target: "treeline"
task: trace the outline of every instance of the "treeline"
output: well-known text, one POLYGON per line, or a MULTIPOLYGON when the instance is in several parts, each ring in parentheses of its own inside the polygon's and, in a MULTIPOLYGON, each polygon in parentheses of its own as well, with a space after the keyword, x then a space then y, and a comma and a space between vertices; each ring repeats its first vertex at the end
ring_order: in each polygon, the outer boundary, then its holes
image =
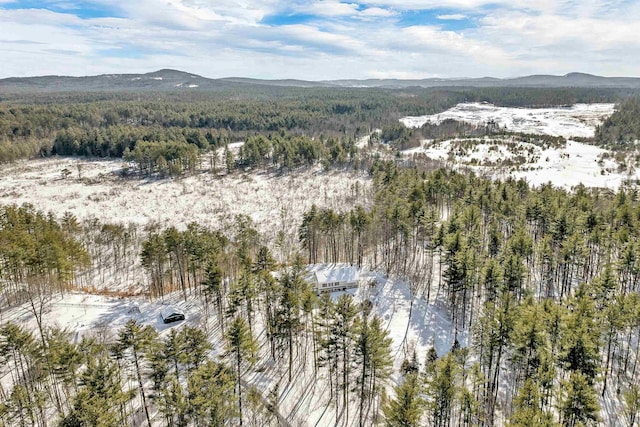
POLYGON ((97 93, 87 94, 48 94, 7 96, 0 104, 0 163, 20 158, 52 155, 122 156, 126 146, 132 151, 137 140, 157 141, 191 139, 190 143, 201 145, 206 137, 208 144, 242 140, 256 133, 274 133, 282 131, 312 137, 321 135, 354 137, 368 133, 373 129, 394 125, 401 116, 431 114, 443 111, 461 102, 485 101, 508 106, 536 106, 565 105, 580 102, 616 102, 628 95, 617 90, 605 89, 461 88, 416 88, 397 90, 375 89, 299 88, 245 88, 227 92, 132 94, 97 93))
POLYGON ((599 126, 596 130, 595 139, 598 144, 606 146, 607 148, 624 150, 625 149, 635 149, 635 145, 640 139, 640 98, 631 98, 618 105, 616 111, 599 126))
POLYGON ((229 143, 217 149, 217 143, 200 150, 198 145, 184 141, 148 141, 140 140, 135 143, 133 149, 124 148, 123 159, 134 164, 139 174, 145 176, 157 175, 161 177, 170 176, 177 176, 187 172, 193 173, 201 169, 203 158, 210 160, 205 167, 212 173, 224 171, 231 172, 236 169, 255 168, 274 169, 281 172, 322 163, 326 168, 351 166, 357 169, 365 163, 365 159, 358 156, 358 149, 353 138, 329 138, 321 136, 316 139, 305 136, 292 135, 282 132, 275 134, 250 136, 235 153, 229 147, 229 143))
MULTIPOLYGON (((523 181, 496 182, 442 170, 430 174, 396 168, 392 163, 380 163, 373 168, 376 196, 374 205, 369 211, 358 208, 343 213, 313 209, 305 214, 299 236, 310 262, 332 262, 340 260, 370 264, 410 280, 412 295, 445 304, 453 322, 456 337, 461 330, 471 334, 467 357, 455 356, 447 362, 449 398, 433 415, 435 425, 447 425, 456 419, 455 425, 496 425, 497 407, 512 425, 521 425, 529 417, 563 425, 592 425, 601 419, 601 398, 622 400, 628 421, 638 416, 639 342, 640 276, 638 235, 640 231, 640 205, 635 191, 623 188, 616 194, 580 186, 570 193, 547 184, 533 189, 523 181)), ((438 372, 423 363, 427 355, 418 355, 417 400, 434 391, 431 385, 423 392, 419 385, 437 380, 438 372)), ((439 396, 425 401, 419 414, 441 402, 439 396)))
MULTIPOLYGON (((526 142, 546 148, 551 147, 560 147, 566 145, 566 139, 561 136, 540 135, 512 132, 500 127, 494 121, 483 125, 476 125, 451 119, 447 119, 438 124, 426 123, 418 128, 409 128, 400 123, 383 127, 379 133, 374 133, 371 138, 375 142, 389 143, 397 149, 402 150, 419 147, 423 140, 427 139, 434 140, 444 140, 458 138, 477 138, 488 136, 499 138, 508 137, 513 137, 522 142, 526 142)), ((592 139, 584 138, 587 142, 592 139)))
POLYGON ((268 166, 272 165, 280 169, 290 169, 294 167, 305 165, 312 165, 319 161, 323 162, 327 165, 343 166, 349 164, 355 160, 358 151, 353 138, 334 138, 321 136, 315 139, 304 136, 297 136, 281 133, 249 137, 239 151, 237 161, 237 166, 246 167, 268 166))
POLYGON ((478 137, 505 133, 504 130, 500 130, 496 125, 490 125, 480 126, 450 119, 448 119, 438 124, 426 123, 422 126, 418 128, 409 128, 400 123, 396 123, 392 125, 383 127, 380 133, 372 135, 373 142, 378 141, 392 144, 397 150, 403 150, 418 147, 424 139, 435 139, 433 140, 466 137, 478 137))
POLYGON ((132 151, 126 148, 123 155, 124 160, 132 162, 136 164, 141 175, 148 176, 158 173, 161 177, 168 176, 176 176, 180 175, 184 172, 195 172, 200 164, 200 153, 197 146, 184 142, 171 142, 141 141, 137 143, 132 151))
POLYGON ((599 103, 616 102, 638 94, 638 90, 622 89, 594 88, 536 88, 532 87, 506 88, 497 87, 493 88, 483 88, 470 91, 476 95, 467 102, 486 102, 505 107, 528 107, 539 108, 557 106, 569 106, 578 103, 599 103))
POLYGON ((3 304, 26 301, 46 288, 53 288, 61 292, 71 285, 77 271, 89 265, 89 255, 78 239, 80 228, 73 216, 65 216, 60 222, 54 217, 35 210, 31 205, 18 206, 0 206, 0 275, 3 304))
POLYGON ((104 128, 71 128, 60 131, 56 134, 51 150, 48 154, 66 156, 76 155, 98 157, 123 157, 126 150, 133 151, 139 141, 152 142, 169 142, 190 144, 197 148, 205 149, 211 146, 218 147, 231 141, 230 135, 226 132, 206 131, 172 127, 166 128, 154 126, 142 127, 117 125, 104 128))

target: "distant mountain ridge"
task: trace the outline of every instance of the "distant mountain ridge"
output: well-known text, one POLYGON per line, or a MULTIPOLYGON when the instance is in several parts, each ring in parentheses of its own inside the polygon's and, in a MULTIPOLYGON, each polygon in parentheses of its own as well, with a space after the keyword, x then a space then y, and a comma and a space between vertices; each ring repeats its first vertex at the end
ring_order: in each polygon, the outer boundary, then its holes
POLYGON ((93 91, 122 91, 211 90, 236 86, 267 86, 311 88, 315 87, 340 88, 378 88, 399 89, 413 87, 431 88, 436 87, 521 87, 554 88, 569 87, 592 88, 617 88, 640 89, 640 78, 630 77, 605 77, 582 73, 570 73, 563 76, 547 75, 535 75, 506 79, 488 77, 455 79, 432 78, 424 79, 352 79, 317 81, 310 81, 291 79, 269 80, 235 77, 212 79, 195 74, 171 69, 164 69, 144 74, 109 74, 79 77, 59 76, 15 77, 0 79, 0 92, 25 91, 59 92, 66 91, 72 92, 93 91))
POLYGON ((410 80, 398 79, 338 80, 328 82, 332 84, 342 86, 385 87, 395 88, 416 87, 529 87, 552 88, 568 87, 603 88, 640 88, 640 78, 630 77, 606 77, 574 72, 563 76, 547 75, 534 75, 505 79, 489 77, 477 78, 455 79, 434 78, 410 80))

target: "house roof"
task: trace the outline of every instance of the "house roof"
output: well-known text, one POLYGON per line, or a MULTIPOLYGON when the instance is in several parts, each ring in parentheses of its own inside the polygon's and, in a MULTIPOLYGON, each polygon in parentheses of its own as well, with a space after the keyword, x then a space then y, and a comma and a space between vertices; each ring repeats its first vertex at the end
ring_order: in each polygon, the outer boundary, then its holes
POLYGON ((327 266, 314 272, 317 283, 321 284, 326 283, 345 282, 349 283, 359 280, 359 272, 358 268, 354 266, 348 267, 327 266))

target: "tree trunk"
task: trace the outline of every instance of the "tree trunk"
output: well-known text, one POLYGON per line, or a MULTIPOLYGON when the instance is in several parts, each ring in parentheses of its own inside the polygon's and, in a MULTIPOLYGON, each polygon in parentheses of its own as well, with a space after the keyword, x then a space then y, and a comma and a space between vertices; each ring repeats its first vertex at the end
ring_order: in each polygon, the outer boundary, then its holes
POLYGON ((150 416, 148 411, 142 378, 140 371, 138 356, 137 352, 134 348, 133 353, 134 357, 134 361, 138 383, 142 399, 146 418, 148 423, 148 426, 151 427, 151 423, 150 416))

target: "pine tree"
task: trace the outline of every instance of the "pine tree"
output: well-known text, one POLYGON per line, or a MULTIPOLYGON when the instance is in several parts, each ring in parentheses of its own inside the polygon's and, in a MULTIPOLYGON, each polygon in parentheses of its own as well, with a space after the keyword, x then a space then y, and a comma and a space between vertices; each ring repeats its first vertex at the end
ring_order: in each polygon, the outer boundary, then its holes
POLYGON ((280 286, 281 294, 274 318, 274 335, 280 340, 285 342, 288 350, 288 381, 292 380, 294 357, 294 348, 297 342, 299 332, 302 326, 302 306, 308 286, 302 277, 302 268, 300 264, 296 263, 290 272, 284 273, 280 280, 280 286))
POLYGON ((73 399, 73 410, 59 423, 63 427, 78 427, 82 426, 99 427, 120 427, 128 424, 128 415, 124 405, 134 397, 135 392, 126 392, 123 387, 122 380, 122 374, 118 368, 117 364, 105 357, 90 357, 86 367, 80 378, 79 390, 73 399))
POLYGON ((540 358, 539 353, 541 349, 546 343, 546 335, 543 330, 544 323, 542 321, 544 315, 539 305, 535 304, 532 298, 527 298, 524 304, 518 307, 516 313, 514 321, 514 326, 510 338, 513 348, 513 353, 511 357, 518 379, 523 378, 531 378, 537 371, 540 364, 540 358))
POLYGON ((427 393, 429 397, 429 401, 428 406, 431 420, 434 426, 439 427, 449 426, 452 415, 453 403, 456 392, 458 369, 453 353, 449 353, 445 356, 436 362, 434 373, 427 382, 427 393))
POLYGON ((37 419, 44 420, 44 406, 45 402, 43 391, 46 369, 43 352, 47 350, 42 348, 31 332, 26 329, 11 323, 6 323, 0 330, 0 360, 9 365, 11 376, 14 382, 8 409, 15 414, 19 414, 19 419, 22 421, 28 419, 35 423, 37 419))
POLYGON ((537 383, 530 378, 525 380, 523 385, 518 391, 513 403, 513 410, 506 427, 530 427, 543 426, 550 427, 557 426, 551 414, 542 410, 542 397, 537 383))
POLYGON ((162 236, 153 232, 143 244, 141 255, 141 261, 143 266, 149 273, 151 277, 151 284, 152 294, 157 296, 164 297, 165 272, 167 257, 167 251, 162 236))
POLYGON ((210 259, 207 263, 205 271, 205 277, 202 283, 204 288, 203 290, 205 298, 205 304, 209 304, 209 301, 213 301, 217 314, 218 320, 224 334, 224 297, 223 272, 214 259, 210 259))
POLYGON ((177 379, 172 377, 163 388, 155 400, 158 406, 160 411, 163 415, 168 426, 173 427, 186 427, 188 424, 187 414, 188 410, 188 403, 182 386, 177 379))
POLYGON ((592 299, 585 294, 584 285, 577 293, 572 305, 570 314, 567 315, 563 323, 561 341, 561 346, 560 359, 564 364, 565 368, 570 371, 577 371, 583 374, 589 383, 593 382, 598 372, 598 366, 600 357, 599 352, 599 331, 596 327, 596 316, 592 299))
POLYGON ((338 368, 338 357, 336 337, 331 332, 332 324, 333 326, 335 305, 329 293, 325 293, 321 295, 319 302, 317 321, 318 324, 316 330, 318 344, 317 359, 317 363, 319 367, 324 367, 328 368, 329 373, 328 377, 329 381, 331 400, 337 393, 337 386, 334 375, 338 368))
POLYGON ((144 385, 142 378, 142 362, 149 349, 151 342, 157 337, 157 332, 150 326, 141 327, 139 323, 132 319, 127 322, 119 332, 118 341, 114 347, 114 351, 117 358, 125 358, 128 352, 132 359, 138 384, 138 390, 142 399, 143 407, 148 425, 151 426, 151 419, 149 414, 147 400, 144 385))
POLYGON ((225 162, 227 173, 231 173, 235 167, 235 161, 233 153, 229 149, 228 145, 225 145, 224 156, 225 154, 225 162))
POLYGON ((623 393, 623 400, 625 405, 625 409, 624 411, 628 421, 629 427, 635 427, 637 424, 638 416, 640 413, 640 386, 636 384, 631 384, 623 393))
POLYGON ((276 262, 268 248, 262 245, 258 250, 255 263, 254 262, 252 270, 254 274, 264 273, 269 273, 275 269, 276 262))
POLYGON ((379 318, 375 316, 370 321, 366 317, 358 322, 355 350, 355 356, 356 364, 361 371, 357 380, 359 391, 359 422, 360 426, 366 425, 367 418, 365 408, 369 409, 373 400, 388 378, 392 369, 391 346, 392 341, 387 332, 383 329, 379 318))
POLYGON ((582 372, 573 372, 567 381, 563 384, 562 388, 564 391, 562 399, 560 403, 560 410, 563 425, 571 427, 586 425, 596 425, 599 420, 598 413, 600 409, 597 396, 589 382, 589 379, 582 372))
POLYGON ((348 421, 349 417, 348 406, 349 396, 349 387, 351 371, 351 356, 354 343, 354 321, 357 313, 357 309, 351 296, 347 294, 343 294, 338 299, 335 305, 334 317, 334 321, 331 332, 334 337, 334 341, 336 344, 336 352, 342 363, 340 368, 336 371, 337 377, 336 384, 340 384, 339 388, 342 392, 342 407, 348 421))
MULTIPOLYGON (((74 390, 75 392, 77 375, 79 369, 82 364, 82 356, 76 345, 71 343, 71 333, 58 329, 52 329, 47 335, 47 344, 49 363, 51 374, 56 380, 54 386, 57 394, 58 383, 60 381, 64 395, 63 401, 69 405, 71 401, 74 390)), ((63 410, 59 415, 64 416, 63 410)))
POLYGON ((226 335, 226 355, 235 366, 236 376, 236 384, 238 399, 238 408, 241 427, 243 423, 242 398, 242 366, 245 361, 252 365, 254 363, 256 354, 258 347, 257 343, 253 337, 249 328, 245 320, 240 317, 236 317, 229 325, 226 335))
POLYGON ((203 330, 195 327, 185 326, 180 332, 183 338, 184 348, 184 354, 183 361, 186 365, 188 371, 196 369, 206 360, 207 353, 211 350, 212 345, 208 340, 207 336, 203 330))
POLYGON ((215 426, 224 426, 238 415, 237 407, 229 396, 234 393, 235 380, 233 371, 224 365, 208 360, 198 367, 188 378, 188 393, 189 413, 196 426, 202 427, 215 426))
POLYGON ((403 379, 402 383, 394 388, 396 398, 391 400, 384 406, 383 411, 385 418, 385 425, 388 427, 418 427, 424 411, 425 403, 421 396, 421 391, 420 382, 417 374, 410 374, 403 379))

